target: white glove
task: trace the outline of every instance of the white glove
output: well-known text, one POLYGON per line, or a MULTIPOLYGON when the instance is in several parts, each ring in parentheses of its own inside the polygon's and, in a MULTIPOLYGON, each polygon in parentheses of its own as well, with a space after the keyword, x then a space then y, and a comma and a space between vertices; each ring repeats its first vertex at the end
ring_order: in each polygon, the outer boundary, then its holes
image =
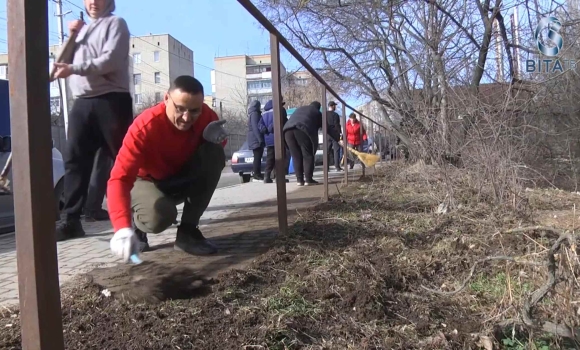
POLYGON ((131 228, 122 228, 117 231, 112 238, 110 242, 110 247, 113 254, 118 257, 122 259, 125 263, 129 262, 132 254, 137 251, 138 240, 133 229, 131 228))

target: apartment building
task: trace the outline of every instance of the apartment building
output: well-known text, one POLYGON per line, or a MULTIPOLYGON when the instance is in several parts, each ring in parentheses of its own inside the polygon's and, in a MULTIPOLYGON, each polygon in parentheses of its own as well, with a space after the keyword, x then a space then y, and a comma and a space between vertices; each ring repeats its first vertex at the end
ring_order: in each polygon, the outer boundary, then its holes
MULTIPOLYGON (((214 69, 211 73, 211 78, 212 92, 216 106, 222 104, 222 108, 231 111, 245 113, 249 102, 255 100, 259 100, 263 107, 268 100, 272 99, 272 88, 271 59, 269 54, 265 55, 243 55, 219 57, 214 58, 214 69)), ((281 78, 286 75, 286 68, 281 64, 281 78)))
POLYGON ((133 61, 133 65, 132 84, 134 88, 134 96, 135 110, 138 111, 162 100, 165 92, 169 89, 171 82, 177 77, 181 75, 189 75, 194 76, 194 52, 169 34, 162 34, 156 35, 150 34, 150 35, 131 37, 130 55, 133 61))

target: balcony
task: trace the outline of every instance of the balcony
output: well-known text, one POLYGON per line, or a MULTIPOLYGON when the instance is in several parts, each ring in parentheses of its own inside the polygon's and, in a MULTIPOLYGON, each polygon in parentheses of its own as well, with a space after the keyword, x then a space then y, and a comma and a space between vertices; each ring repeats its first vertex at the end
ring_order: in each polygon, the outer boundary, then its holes
POLYGON ((246 79, 249 80, 256 80, 267 79, 271 79, 272 75, 273 74, 269 71, 267 72, 256 73, 250 74, 246 74, 246 79))

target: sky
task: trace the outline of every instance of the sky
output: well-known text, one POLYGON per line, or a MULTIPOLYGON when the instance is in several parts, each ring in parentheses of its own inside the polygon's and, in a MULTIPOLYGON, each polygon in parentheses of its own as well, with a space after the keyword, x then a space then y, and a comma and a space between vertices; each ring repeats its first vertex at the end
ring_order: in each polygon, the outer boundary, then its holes
MULTIPOLYGON (((115 13, 125 19, 133 36, 153 34, 170 34, 194 51, 194 74, 202 83, 207 94, 211 93, 210 71, 213 67, 213 58, 219 56, 249 54, 263 54, 269 52, 269 33, 235 0, 117 0, 115 13)), ((72 12, 65 16, 65 33, 68 31, 66 23, 71 20, 78 19, 84 0, 63 0, 63 12, 72 12)), ((49 18, 49 44, 58 44, 58 31, 55 4, 52 0, 48 0, 49 18)), ((0 0, 0 52, 7 52, 7 39, 6 0, 0 0)), ((288 70, 295 70, 301 67, 298 62, 283 50, 281 52, 282 62, 288 70)))

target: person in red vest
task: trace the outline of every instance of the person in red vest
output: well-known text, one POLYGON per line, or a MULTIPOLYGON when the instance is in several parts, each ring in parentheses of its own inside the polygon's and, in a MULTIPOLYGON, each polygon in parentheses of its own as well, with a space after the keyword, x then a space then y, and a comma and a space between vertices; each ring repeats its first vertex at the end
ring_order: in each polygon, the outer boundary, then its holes
MULTIPOLYGON (((347 140, 348 146, 356 150, 362 151, 362 147, 363 141, 367 140, 367 135, 366 131, 362 125, 357 119, 355 113, 351 113, 347 122, 346 128, 347 134, 347 140), (362 139, 361 136, 361 127, 362 129, 362 139)), ((354 158, 349 157, 348 160, 349 168, 353 169, 355 162, 354 158)), ((362 166, 364 167, 364 163, 362 166)))
POLYGON ((208 206, 218 183, 226 161, 224 150, 227 134, 223 126, 226 120, 218 120, 217 114, 203 102, 204 93, 202 84, 192 76, 179 76, 172 83, 162 102, 146 110, 135 119, 124 139, 110 175, 107 191, 109 213, 115 233, 110 243, 111 251, 126 262, 130 260, 131 255, 148 249, 147 233, 161 233, 174 223, 178 214, 177 204, 185 203, 175 242, 174 249, 191 254, 202 255, 217 253, 217 248, 203 236, 198 227, 200 218, 208 206))

